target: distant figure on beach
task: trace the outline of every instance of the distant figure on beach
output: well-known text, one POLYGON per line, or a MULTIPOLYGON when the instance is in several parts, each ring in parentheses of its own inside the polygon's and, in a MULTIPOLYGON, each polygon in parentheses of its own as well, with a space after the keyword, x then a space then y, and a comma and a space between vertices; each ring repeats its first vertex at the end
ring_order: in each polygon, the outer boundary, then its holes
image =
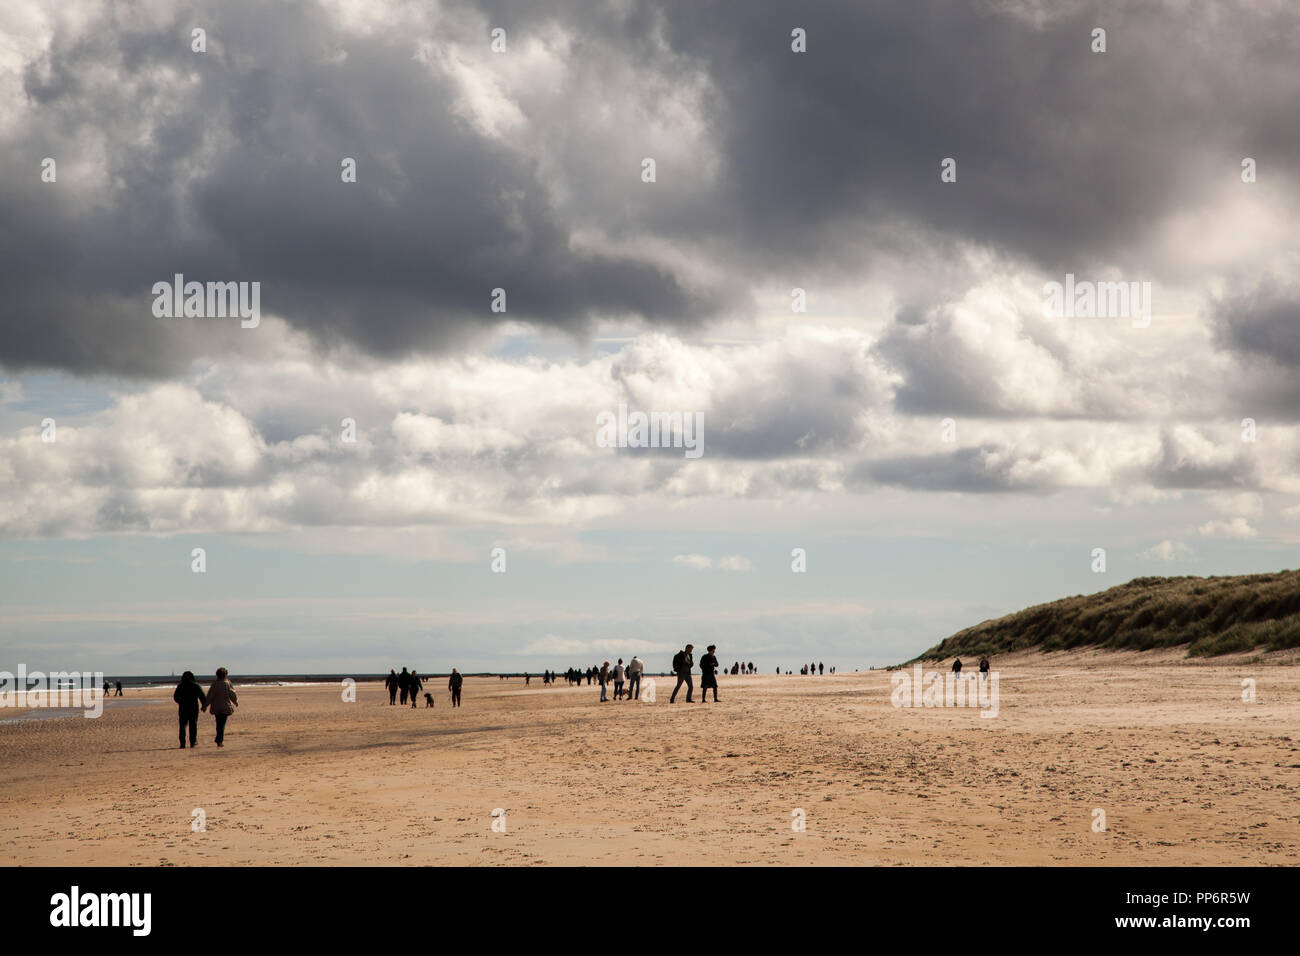
POLYGON ((700 665, 702 674, 701 683, 701 702, 707 702, 707 692, 709 688, 713 689, 715 702, 718 702, 718 687, 716 672, 719 665, 718 660, 715 654, 716 645, 708 645, 706 654, 701 657, 700 665))
POLYGON ((108 681, 105 681, 103 687, 103 696, 107 698, 110 694, 110 685, 108 681))
POLYGON ((456 668, 453 668, 449 680, 449 689, 451 693, 453 707, 457 707, 461 706, 461 691, 463 683, 463 676, 458 672, 456 668))
POLYGON ((397 696, 399 688, 399 680, 395 670, 390 669, 390 675, 385 678, 385 685, 389 693, 390 699, 390 706, 396 704, 397 696))
POLYGON ((982 656, 979 662, 980 679, 987 680, 990 667, 990 662, 987 656, 982 656))
POLYGON ((678 652, 674 657, 672 663, 673 670, 677 677, 677 681, 670 698, 670 703, 675 703, 675 698, 683 683, 687 686, 685 702, 693 702, 692 697, 694 687, 691 672, 693 664, 693 644, 687 644, 684 650, 678 652))
POLYGON ((530 686, 530 674, 527 672, 524 673, 525 682, 526 686, 530 686))
POLYGON ((819 662, 818 669, 819 675, 824 676, 824 663, 819 662))
POLYGON ((238 705, 237 696, 232 684, 228 679, 228 670, 224 666, 216 670, 215 679, 208 690, 207 707, 216 719, 216 730, 215 743, 218 748, 223 746, 226 723, 238 705))
POLYGON ((413 668, 410 675, 410 683, 409 687, 410 693, 410 701, 412 709, 417 708, 417 695, 422 691, 422 681, 420 680, 416 671, 413 668))
POLYGON ((960 675, 962 668, 962 662, 960 658, 956 658, 952 666, 952 672, 955 674, 960 675))
POLYGON ((641 678, 644 666, 643 663, 638 656, 634 655, 628 665, 628 681, 629 679, 627 698, 629 700, 636 700, 639 698, 641 678))
POLYGON ((619 658, 613 670, 612 674, 614 685, 614 700, 622 700, 624 687, 625 669, 622 658, 619 658))
POLYGON ((407 668, 403 666, 403 670, 398 677, 398 682, 400 694, 400 703, 404 706, 407 701, 408 695, 410 691, 410 675, 407 668))
POLYGON ((598 672, 598 680, 601 692, 600 701, 604 702, 608 700, 607 693, 607 685, 610 679, 610 664, 606 660, 602 665, 598 672))
POLYGON ((117 680, 115 685, 116 691, 115 696, 119 697, 123 696, 123 688, 121 680, 117 680))
POLYGON ((174 692, 173 699, 178 705, 179 731, 180 748, 184 749, 186 745, 186 730, 188 726, 190 748, 197 747, 197 723, 199 711, 207 708, 207 699, 193 672, 186 670, 174 692))

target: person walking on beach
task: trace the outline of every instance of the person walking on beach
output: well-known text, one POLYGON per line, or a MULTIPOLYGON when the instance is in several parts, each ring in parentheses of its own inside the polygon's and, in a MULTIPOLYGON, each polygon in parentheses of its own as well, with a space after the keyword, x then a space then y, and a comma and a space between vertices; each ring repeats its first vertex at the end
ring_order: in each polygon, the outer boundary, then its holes
POLYGON ((218 748, 223 746, 226 723, 238 705, 237 696, 232 684, 228 679, 228 671, 224 666, 216 670, 215 680, 209 688, 207 702, 208 708, 216 719, 216 730, 215 743, 218 748))
POLYGON ((463 683, 463 676, 458 672, 456 668, 453 668, 449 680, 449 689, 451 693, 453 707, 459 707, 461 704, 461 691, 463 683))
POLYGON ((399 688, 399 681, 395 670, 390 669, 390 675, 386 677, 384 682, 390 698, 390 706, 395 705, 399 688))
POLYGON ((990 662, 987 656, 982 656, 979 662, 979 671, 981 680, 987 680, 990 668, 990 662))
POLYGON ((173 698, 178 707, 180 749, 184 749, 186 745, 186 730, 188 726, 190 748, 197 747, 197 723, 199 711, 207 708, 207 698, 192 672, 187 670, 183 674, 180 682, 174 692, 173 698))
POLYGON ((103 687, 103 696, 106 697, 110 696, 110 685, 108 681, 105 681, 103 687))
POLYGON ((123 697, 123 688, 121 680, 117 680, 115 686, 116 692, 115 696, 119 697, 123 697))
POLYGON ((714 701, 718 702, 718 687, 716 672, 719 665, 715 653, 716 645, 709 645, 706 654, 701 658, 700 665, 702 674, 701 683, 701 702, 707 702, 707 692, 710 687, 714 690, 714 701))
POLYGON ((400 702, 403 707, 406 703, 410 688, 410 675, 407 668, 403 666, 403 670, 398 677, 398 683, 400 694, 400 702))
POLYGON ((614 685, 614 699, 619 700, 623 698, 624 682, 626 672, 624 667, 623 660, 619 658, 614 668, 612 673, 614 685))
POLYGON ((605 703, 608 699, 607 694, 607 686, 610 676, 610 666, 608 661, 605 661, 598 672, 598 680, 601 692, 600 701, 605 703))
POLYGON ((687 644, 684 650, 680 651, 674 656, 672 664, 673 670, 677 677, 677 682, 670 697, 670 703, 675 703, 675 698, 683 683, 687 686, 685 702, 693 702, 692 697, 694 688, 691 673, 693 662, 692 652, 693 644, 687 644))
POLYGON ((419 678, 417 672, 413 669, 410 675, 409 691, 410 695, 411 708, 415 709, 417 706, 418 693, 422 690, 422 682, 419 678))
POLYGON ((627 700, 635 700, 639 698, 641 677, 644 667, 643 663, 638 656, 634 655, 629 663, 627 671, 628 675, 628 685, 627 700))
POLYGON ((952 672, 959 676, 962 670, 962 662, 960 658, 955 658, 954 662, 952 666, 952 672))

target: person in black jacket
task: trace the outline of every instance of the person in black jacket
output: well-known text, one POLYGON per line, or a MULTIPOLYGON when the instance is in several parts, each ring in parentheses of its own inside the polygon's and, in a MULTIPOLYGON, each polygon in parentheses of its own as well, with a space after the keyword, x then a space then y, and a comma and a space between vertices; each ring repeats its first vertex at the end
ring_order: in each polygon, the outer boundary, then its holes
POLYGON ((183 673, 181 681, 174 691, 173 699, 178 705, 180 749, 186 748, 185 738, 187 724, 189 732, 189 744, 191 748, 197 747, 197 720, 200 709, 206 710, 207 704, 206 695, 192 672, 187 670, 183 673))
POLYGON ((390 673, 384 682, 390 697, 390 706, 396 704, 397 696, 399 688, 399 683, 396 671, 390 668, 390 673))
POLYGON ((451 694, 453 707, 459 707, 461 704, 461 691, 463 683, 463 677, 456 668, 453 668, 449 678, 449 689, 451 694))
POLYGON ((418 676, 418 673, 413 669, 410 675, 409 686, 410 702, 413 709, 417 708, 417 700, 419 692, 422 690, 422 682, 418 676))
POLYGON ((408 695, 410 690, 410 674, 405 666, 398 678, 400 694, 400 701, 403 706, 406 704, 408 695))
POLYGON ((693 664, 693 644, 687 644, 684 650, 677 653, 673 659, 673 670, 677 677, 677 682, 670 698, 670 703, 675 703, 675 698, 683 683, 687 686, 686 697, 686 702, 692 702, 693 686, 691 671, 693 664))
MULTIPOLYGON (((718 702, 718 686, 716 675, 719 663, 715 653, 716 645, 709 645, 706 654, 701 658, 700 665, 702 674, 701 685, 701 702, 707 702, 707 689, 712 688, 714 692, 714 701, 718 702)), ((738 663, 733 669, 733 673, 738 673, 738 663)))

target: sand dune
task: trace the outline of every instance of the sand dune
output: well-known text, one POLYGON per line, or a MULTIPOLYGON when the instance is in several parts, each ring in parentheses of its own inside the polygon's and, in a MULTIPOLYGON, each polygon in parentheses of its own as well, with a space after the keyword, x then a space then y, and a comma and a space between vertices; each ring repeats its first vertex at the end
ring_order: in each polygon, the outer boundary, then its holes
POLYGON ((390 707, 379 685, 360 685, 357 703, 344 703, 339 687, 243 688, 223 751, 212 745, 212 717, 201 716, 199 750, 177 750, 170 690, 133 693, 157 704, 108 709, 102 718, 35 721, 0 726, 0 754, 8 780, 0 795, 0 858, 5 864, 186 865, 291 864, 1290 864, 1300 863, 1300 668, 1239 661, 1187 662, 1172 656, 1088 652, 998 659, 1000 706, 996 719, 982 719, 977 709, 891 707, 889 672, 816 677, 723 677, 720 705, 669 705, 661 678, 657 703, 598 703, 598 690, 467 679, 464 708, 453 711, 442 688, 434 710, 390 707), (1254 678, 1259 700, 1242 702, 1242 678, 1254 678), (206 833, 190 828, 196 807, 206 814, 206 833), (1105 810, 1107 830, 1093 832, 1094 809, 1105 810), (505 832, 492 831, 495 808, 505 809, 505 832), (796 809, 805 812, 806 832, 792 831, 796 809))

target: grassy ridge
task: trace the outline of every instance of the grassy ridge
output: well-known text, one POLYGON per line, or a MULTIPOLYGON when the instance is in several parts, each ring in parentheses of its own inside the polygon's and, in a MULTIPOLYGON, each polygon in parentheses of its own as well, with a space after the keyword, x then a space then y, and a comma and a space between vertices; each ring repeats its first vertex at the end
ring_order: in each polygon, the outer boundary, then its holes
POLYGON ((1257 649, 1274 650, 1300 647, 1300 570, 1265 574, 1209 577, 1143 577, 1089 596, 1076 596, 1029 608, 961 630, 919 656, 917 660, 1005 653, 1033 648, 1048 652, 1086 646, 1138 650, 1187 645, 1188 656, 1210 656, 1257 649))

